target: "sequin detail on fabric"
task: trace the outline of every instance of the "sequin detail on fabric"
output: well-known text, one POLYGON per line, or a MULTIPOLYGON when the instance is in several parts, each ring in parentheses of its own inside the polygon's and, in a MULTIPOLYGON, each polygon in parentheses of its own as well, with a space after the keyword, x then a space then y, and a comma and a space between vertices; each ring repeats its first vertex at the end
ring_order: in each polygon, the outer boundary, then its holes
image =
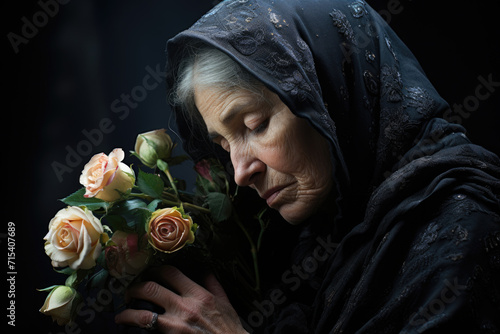
POLYGON ((396 61, 397 62, 399 61, 397 57, 393 47, 391 41, 386 35, 384 39, 386 44, 386 45, 393 57, 396 61))
POLYGON ((400 102, 403 98, 402 88, 403 86, 401 76, 398 70, 394 67, 386 65, 383 65, 381 69, 381 95, 386 98, 390 102, 400 102))
POLYGON ((366 50, 365 53, 365 58, 368 63, 373 64, 376 59, 376 55, 372 52, 368 50, 366 50))
POLYGON ((352 27, 344 13, 337 9, 335 9, 328 15, 330 15, 332 19, 334 24, 338 29, 340 34, 341 34, 350 42, 355 45, 357 45, 357 43, 355 39, 354 32, 352 27))
POLYGON ((371 95, 377 96, 379 93, 379 85, 375 77, 370 71, 366 70, 363 73, 363 75, 365 86, 368 91, 371 95))
POLYGON ((364 6, 364 2, 362 1, 356 1, 351 4, 348 5, 349 8, 353 17, 358 18, 359 18, 365 15, 367 12, 364 6))
POLYGON ((436 240, 438 236, 438 232, 440 228, 439 225, 434 222, 433 222, 428 225, 426 229, 422 234, 418 242, 414 245, 413 250, 419 252, 423 252, 430 248, 430 244, 431 244, 436 240))
POLYGON ((409 87, 406 89, 407 93, 405 95, 406 98, 403 105, 406 108, 411 107, 409 108, 414 108, 419 113, 426 116, 431 114, 434 109, 436 108, 436 104, 434 100, 430 96, 427 91, 420 87, 409 87))

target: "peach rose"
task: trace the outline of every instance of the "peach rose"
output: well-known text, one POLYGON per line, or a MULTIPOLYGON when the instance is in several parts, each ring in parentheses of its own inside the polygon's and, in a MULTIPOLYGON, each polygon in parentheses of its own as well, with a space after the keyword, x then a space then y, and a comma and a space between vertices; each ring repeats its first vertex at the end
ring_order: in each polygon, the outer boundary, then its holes
POLYGON ((192 231, 193 223, 191 217, 184 218, 181 212, 174 208, 165 208, 154 212, 147 226, 147 232, 149 236, 149 243, 156 249, 163 252, 168 253, 174 252, 182 248, 185 244, 194 242, 194 232, 192 231))
POLYGON ((105 253, 107 266, 110 274, 116 278, 121 278, 127 276, 127 275, 134 276, 140 273, 147 265, 149 254, 146 250, 139 250, 139 236, 135 233, 128 233, 121 231, 117 231, 113 233, 111 240, 115 245, 107 247, 105 253))
POLYGON ((91 211, 79 207, 71 206, 59 211, 49 223, 49 233, 44 237, 45 243, 45 252, 51 258, 53 267, 64 267, 68 266, 75 270, 80 268, 85 269, 90 269, 96 265, 96 260, 100 254, 102 249, 100 242, 100 238, 103 231, 103 227, 98 218, 95 217, 91 211))
POLYGON ((72 309, 74 308, 74 304, 79 302, 79 297, 78 292, 74 289, 70 287, 60 285, 51 290, 44 303, 40 310, 40 312, 48 316, 51 316, 53 320, 57 322, 61 326, 67 324, 71 322, 72 316, 72 309))
POLYGON ((80 178, 80 182, 86 189, 85 197, 95 197, 110 202, 120 199, 122 193, 126 192, 133 187, 135 180, 134 172, 128 166, 121 162, 124 158, 124 153, 122 149, 118 148, 112 151, 109 156, 103 153, 94 155, 89 162, 85 165, 80 178))

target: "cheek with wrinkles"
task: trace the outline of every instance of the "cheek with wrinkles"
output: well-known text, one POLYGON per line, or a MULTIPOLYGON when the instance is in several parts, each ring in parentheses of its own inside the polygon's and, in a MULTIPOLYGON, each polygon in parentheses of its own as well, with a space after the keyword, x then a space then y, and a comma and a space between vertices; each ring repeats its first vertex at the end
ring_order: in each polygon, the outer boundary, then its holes
POLYGON ((272 130, 273 138, 271 138, 268 153, 270 160, 275 161, 275 169, 285 173, 293 174, 297 176, 301 175, 309 175, 316 164, 311 161, 311 158, 319 158, 310 155, 315 151, 315 143, 311 141, 311 136, 302 127, 306 125, 296 121, 282 122, 277 130, 272 130))
POLYGON ((323 137, 307 124, 305 120, 292 119, 287 125, 288 131, 281 132, 281 140, 277 141, 277 145, 282 156, 276 157, 276 161, 279 161, 282 168, 280 171, 293 175, 297 182, 297 187, 291 191, 288 195, 294 197, 287 200, 297 200, 301 202, 307 203, 314 200, 328 192, 331 181, 331 169, 329 159, 329 147, 326 141, 323 137))
POLYGON ((275 170, 285 173, 292 173, 297 170, 299 164, 303 153, 294 149, 295 144, 293 127, 291 130, 287 125, 287 122, 283 122, 279 119, 273 121, 264 136, 255 139, 255 146, 259 148, 255 150, 259 155, 260 159, 268 166, 275 170))

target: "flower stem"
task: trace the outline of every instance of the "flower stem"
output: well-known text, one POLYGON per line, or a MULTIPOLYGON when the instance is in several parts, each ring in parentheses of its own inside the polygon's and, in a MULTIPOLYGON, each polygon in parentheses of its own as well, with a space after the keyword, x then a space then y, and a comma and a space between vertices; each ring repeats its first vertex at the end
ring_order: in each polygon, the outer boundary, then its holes
POLYGON ((166 175, 170 182, 171 186, 174 191, 174 192, 178 199, 179 197, 179 196, 177 188, 175 184, 175 182, 168 168, 163 171, 166 175))
POLYGON ((186 202, 182 202, 182 205, 186 208, 199 211, 208 214, 212 213, 211 212, 209 209, 198 206, 191 203, 186 202))
MULTIPOLYGON (((187 202, 183 202, 177 199, 178 198, 173 198, 173 195, 169 194, 172 196, 169 196, 171 199, 162 198, 162 203, 172 206, 184 206, 184 207, 189 209, 198 211, 206 214, 210 214, 210 210, 206 208, 187 202)), ((150 196, 142 193, 131 193, 129 196, 140 198, 148 200, 153 200, 153 197, 150 196)))
POLYGON ((250 244, 250 249, 253 261, 254 270, 255 278, 255 290, 258 291, 260 290, 260 275, 259 271, 257 253, 257 249, 253 240, 248 232, 240 220, 236 216, 236 220, 238 225, 245 235, 250 244))
POLYGON ((165 204, 173 206, 182 206, 188 209, 194 210, 208 214, 210 213, 210 210, 206 208, 202 207, 199 206, 188 202, 174 201, 166 199, 162 199, 162 202, 165 204))
POLYGON ((164 172, 168 179, 172 189, 173 189, 175 194, 178 199, 179 197, 179 196, 177 188, 175 184, 174 178, 172 176, 169 170, 169 166, 168 163, 161 159, 158 159, 156 165, 156 167, 160 170, 164 172))

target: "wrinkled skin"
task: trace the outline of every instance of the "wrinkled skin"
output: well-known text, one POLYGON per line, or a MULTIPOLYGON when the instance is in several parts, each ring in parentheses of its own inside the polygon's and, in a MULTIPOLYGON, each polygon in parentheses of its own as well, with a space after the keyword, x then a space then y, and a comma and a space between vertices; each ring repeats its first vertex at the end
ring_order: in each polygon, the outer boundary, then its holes
POLYGON ((226 91, 216 88, 195 89, 195 103, 203 118, 211 138, 230 153, 235 173, 235 182, 240 186, 248 186, 256 190, 260 196, 267 200, 268 205, 279 212, 289 223, 297 224, 303 221, 316 211, 328 195, 332 186, 332 169, 328 141, 304 120, 295 116, 276 94, 264 88, 261 97, 247 90, 226 91))
MULTIPOLYGON (((157 322, 157 330, 162 333, 221 333, 248 333, 243 329, 236 312, 230 303, 222 287, 212 274, 205 279, 204 286, 199 285, 191 280, 177 269, 171 266, 164 266, 151 273, 155 280, 134 284, 127 292, 127 298, 146 300, 164 308, 166 313, 159 314, 157 322), (163 287, 168 285, 170 289, 163 287)), ((145 328, 151 322, 153 315, 152 311, 128 309, 115 316, 115 323, 130 325, 145 328)))
MULTIPOLYGON (((226 92, 213 88, 195 90, 195 102, 206 124, 208 132, 214 141, 230 153, 235 172, 235 182, 240 186, 248 186, 256 190, 260 196, 266 199, 269 206, 277 210, 290 223, 297 224, 309 217, 322 203, 329 193, 332 186, 331 176, 332 172, 328 143, 308 122, 295 116, 276 94, 264 89, 261 96, 245 90, 226 92)), ((213 276, 207 276, 204 286, 198 285, 172 266, 165 266, 158 270, 156 280, 133 285, 129 290, 128 297, 149 301, 164 308, 166 312, 159 315, 157 325, 160 333, 246 333, 239 320, 237 313, 231 305, 222 287, 213 276)), ((116 323, 145 327, 151 322, 153 315, 151 311, 127 309, 115 317, 116 323)))

